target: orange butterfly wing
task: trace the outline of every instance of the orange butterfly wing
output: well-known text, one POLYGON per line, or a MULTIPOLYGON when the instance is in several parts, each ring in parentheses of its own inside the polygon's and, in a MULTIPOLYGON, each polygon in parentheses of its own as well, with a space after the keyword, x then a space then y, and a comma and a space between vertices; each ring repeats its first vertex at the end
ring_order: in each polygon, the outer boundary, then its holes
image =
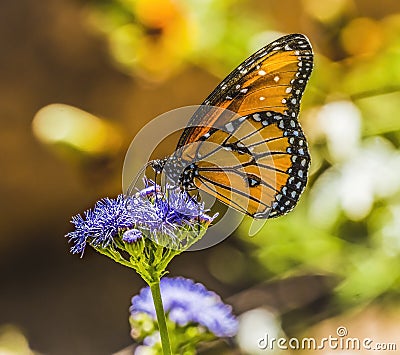
POLYGON ((179 141, 175 155, 188 164, 196 161, 197 169, 194 182, 197 187, 210 193, 223 202, 244 213, 256 218, 265 218, 278 216, 287 213, 295 206, 306 184, 310 159, 305 138, 297 119, 301 98, 313 67, 313 54, 311 46, 307 38, 299 33, 282 37, 256 52, 231 73, 209 96, 190 120, 179 141), (229 114, 221 109, 226 109, 238 115, 229 114), (221 108, 213 111, 209 106, 221 108))

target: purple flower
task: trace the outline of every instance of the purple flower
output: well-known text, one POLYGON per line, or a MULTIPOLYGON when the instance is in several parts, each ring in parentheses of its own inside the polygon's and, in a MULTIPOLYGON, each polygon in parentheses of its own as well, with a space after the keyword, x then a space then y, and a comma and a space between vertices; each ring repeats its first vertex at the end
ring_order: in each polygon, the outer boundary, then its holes
POLYGON ((84 212, 83 217, 79 214, 73 217, 71 221, 75 226, 75 230, 66 235, 74 245, 71 249, 71 253, 83 253, 87 243, 96 247, 100 246, 105 248, 113 242, 113 238, 120 232, 118 231, 134 227, 135 222, 127 207, 127 200, 123 195, 119 195, 116 199, 105 198, 97 202, 92 210, 88 210, 84 212))
MULTIPOLYGON (((217 294, 206 289, 204 285, 182 277, 174 278, 162 278, 160 284, 161 291, 163 302, 165 312, 170 320, 181 326, 185 326, 189 324, 198 324, 204 327, 218 337, 231 337, 235 335, 238 329, 238 321, 232 313, 231 306, 224 304, 217 294)), ((150 288, 146 287, 141 290, 139 295, 133 297, 130 309, 132 316, 142 313, 146 313, 156 320, 156 316, 150 288)))
POLYGON ((208 226, 214 218, 205 214, 204 205, 196 201, 187 193, 177 188, 172 189, 168 187, 165 193, 161 192, 161 188, 149 180, 145 180, 147 187, 133 196, 120 195, 115 199, 105 198, 97 202, 92 210, 85 211, 82 217, 79 213, 71 219, 76 229, 65 236, 74 244, 71 249, 72 253, 83 253, 87 244, 97 247, 106 248, 113 245, 114 238, 123 233, 122 241, 131 244, 140 239, 143 234, 157 241, 164 236, 177 245, 181 242, 180 237, 184 227, 185 232, 198 230, 200 226, 208 226))
POLYGON ((132 244, 136 242, 143 237, 142 233, 137 229, 130 229, 126 231, 125 231, 122 238, 123 241, 129 244, 132 244))
POLYGON ((198 202, 186 192, 183 191, 179 188, 172 188, 167 185, 165 193, 162 193, 159 188, 155 192, 156 186, 151 180, 145 180, 146 188, 138 192, 132 200, 131 198, 129 208, 136 223, 136 226, 143 231, 147 232, 146 234, 156 242, 161 242, 163 237, 169 237, 168 241, 173 245, 179 243, 181 227, 186 227, 188 231, 198 231, 200 224, 204 226, 208 226, 216 216, 211 217, 207 215, 203 203, 198 202))

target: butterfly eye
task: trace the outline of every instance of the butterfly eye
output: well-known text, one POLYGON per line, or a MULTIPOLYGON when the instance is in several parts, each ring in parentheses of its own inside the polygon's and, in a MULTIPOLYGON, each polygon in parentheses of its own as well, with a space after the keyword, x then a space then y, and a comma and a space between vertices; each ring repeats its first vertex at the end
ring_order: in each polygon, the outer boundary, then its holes
POLYGON ((157 174, 161 174, 166 162, 166 160, 158 160, 158 159, 150 162, 150 164, 152 168, 155 172, 157 174))

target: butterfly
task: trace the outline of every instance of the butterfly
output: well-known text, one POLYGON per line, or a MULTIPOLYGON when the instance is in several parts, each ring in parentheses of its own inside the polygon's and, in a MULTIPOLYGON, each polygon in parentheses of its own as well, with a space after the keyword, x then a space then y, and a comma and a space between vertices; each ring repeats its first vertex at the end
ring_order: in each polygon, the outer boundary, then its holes
POLYGON ((262 48, 248 58, 227 76, 207 98, 190 119, 180 138, 174 153, 165 159, 150 161, 151 165, 156 174, 164 172, 169 179, 186 191, 201 189, 231 207, 251 217, 263 219, 275 217, 285 214, 294 208, 307 183, 310 160, 306 139, 298 121, 300 101, 313 68, 313 53, 311 45, 307 37, 301 34, 289 34, 278 39, 262 48))

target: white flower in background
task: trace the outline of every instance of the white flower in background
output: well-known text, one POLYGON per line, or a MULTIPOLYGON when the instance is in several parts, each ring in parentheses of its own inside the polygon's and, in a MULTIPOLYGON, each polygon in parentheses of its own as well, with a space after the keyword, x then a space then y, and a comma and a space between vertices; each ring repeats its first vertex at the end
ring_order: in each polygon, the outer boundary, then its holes
POLYGON ((265 348, 259 346, 260 341, 268 336, 268 340, 273 338, 277 339, 284 336, 284 334, 280 325, 280 321, 274 313, 264 308, 257 308, 243 313, 239 318, 239 330, 237 334, 237 341, 240 348, 244 353, 253 355, 262 354, 279 354, 280 350, 275 346, 273 350, 265 348))
POLYGON ((357 107, 350 101, 336 101, 325 105, 317 112, 317 124, 320 131, 325 135, 329 151, 332 157, 336 161, 342 161, 347 159, 353 155, 357 151, 360 141, 361 114, 357 107))
POLYGON ((311 217, 318 223, 324 225, 330 224, 334 222, 339 212, 339 207, 344 211, 348 218, 355 220, 360 220, 366 217, 370 212, 376 199, 389 197, 400 189, 400 181, 399 177, 400 167, 400 153, 393 147, 391 143, 381 138, 372 138, 365 141, 363 145, 359 147, 350 159, 337 166, 330 169, 322 175, 316 184, 312 192, 311 217))

